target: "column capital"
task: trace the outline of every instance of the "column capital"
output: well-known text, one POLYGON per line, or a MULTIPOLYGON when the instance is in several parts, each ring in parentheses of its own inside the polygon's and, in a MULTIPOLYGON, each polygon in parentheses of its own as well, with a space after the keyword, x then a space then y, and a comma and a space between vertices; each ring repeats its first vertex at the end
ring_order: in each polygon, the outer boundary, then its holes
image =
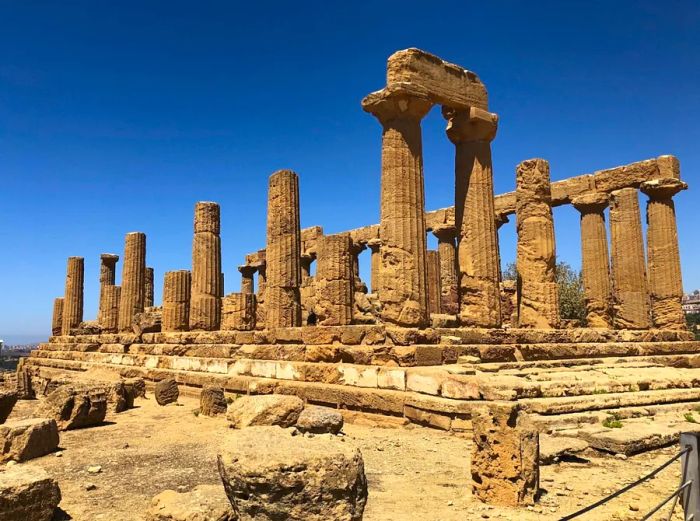
POLYGON ((688 188, 687 183, 674 178, 662 178, 644 182, 640 186, 640 190, 653 200, 666 199, 671 198, 679 192, 688 188))
POLYGON ((455 144, 473 141, 483 141, 490 142, 495 138, 498 124, 498 115, 476 107, 470 107, 469 110, 459 110, 443 106, 442 111, 443 116, 447 121, 447 125, 446 132, 449 139, 455 144))
POLYGON ((433 106, 433 102, 429 99, 427 91, 423 91, 407 84, 385 88, 367 95, 362 101, 362 109, 376 116, 382 125, 386 125, 394 120, 407 118, 419 121, 424 117, 433 106))
POLYGON ((237 268, 243 277, 251 277, 254 275, 258 268, 256 266, 250 265, 241 265, 237 268))
POLYGON ((350 253, 353 255, 358 255, 367 248, 367 244, 363 242, 357 242, 351 241, 350 249, 350 253))
POLYGON ((370 239, 367 241, 367 245, 373 254, 379 252, 381 245, 381 240, 378 238, 372 238, 374 239, 370 239))
POLYGON ((576 197, 572 199, 572 205, 582 213, 598 213, 603 211, 609 206, 609 198, 608 194, 601 192, 592 192, 576 197))
POLYGON ((104 253, 100 255, 101 262, 102 261, 108 263, 112 262, 116 263, 119 259, 119 255, 110 253, 104 253))
POLYGON ((454 226, 446 225, 441 225, 435 227, 431 230, 434 236, 441 242, 447 242, 454 241, 457 235, 457 231, 454 226))
POLYGON ((509 215, 510 214, 506 213, 497 212, 495 215, 495 221, 497 228, 499 228, 503 225, 509 222, 509 215))

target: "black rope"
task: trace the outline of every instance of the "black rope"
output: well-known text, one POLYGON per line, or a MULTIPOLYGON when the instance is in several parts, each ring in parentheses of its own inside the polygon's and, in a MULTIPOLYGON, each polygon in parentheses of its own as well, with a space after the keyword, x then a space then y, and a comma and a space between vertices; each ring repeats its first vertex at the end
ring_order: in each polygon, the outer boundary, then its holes
MULTIPOLYGON (((685 460, 683 463, 683 467, 680 479, 680 484, 682 484, 686 481, 688 466, 690 458, 685 458, 685 460)), ((675 496, 675 499, 671 508, 668 515, 667 521, 671 521, 674 512, 678 502, 680 494, 675 496)), ((686 448, 691 447, 688 445, 686 445, 686 448)))
POLYGON ((606 503, 611 500, 619 496, 625 492, 644 482, 653 477, 668 466, 686 453, 691 451, 693 447, 687 446, 669 460, 648 474, 631 483, 596 502, 573 513, 561 518, 560 521, 567 521, 575 518, 606 503))
POLYGON ((676 497, 684 490, 689 486, 692 485, 692 481, 688 481, 674 491, 672 494, 667 497, 639 521, 645 521, 651 518, 651 516, 661 509, 667 502, 676 497))

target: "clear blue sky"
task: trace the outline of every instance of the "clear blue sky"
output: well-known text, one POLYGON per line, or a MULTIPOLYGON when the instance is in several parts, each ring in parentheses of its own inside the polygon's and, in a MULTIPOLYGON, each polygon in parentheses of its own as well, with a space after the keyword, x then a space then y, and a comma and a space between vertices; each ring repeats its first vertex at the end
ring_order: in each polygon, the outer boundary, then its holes
MULTIPOLYGON (((548 158, 554 180, 665 154, 676 154, 691 190, 677 197, 685 289, 700 288, 698 222, 700 147, 700 4, 692 1, 482 2, 109 2, 88 0, 64 2, 0 1, 0 160, 2 219, 0 230, 0 336, 11 342, 47 337, 53 297, 63 294, 66 257, 77 254, 86 258, 85 319, 94 318, 97 306, 98 257, 102 251, 122 254, 124 233, 137 230, 148 233, 148 263, 156 269, 156 302, 160 301, 163 272, 190 267, 193 204, 198 200, 215 200, 222 204, 223 259, 227 292, 239 290, 237 266, 245 253, 264 246, 267 177, 278 168, 296 169, 301 179, 302 226, 321 225, 330 233, 378 222, 380 150, 380 125, 359 107, 363 95, 384 86, 385 60, 393 51, 414 45, 477 72, 488 88, 491 108, 501 119, 493 150, 496 192, 513 190, 515 164, 529 157, 548 158)), ((453 203, 453 151, 437 108, 423 122, 427 208, 445 207, 453 203)), ((555 210, 558 255, 576 267, 580 265, 578 216, 573 207, 555 210)), ((514 224, 501 230, 503 263, 514 260, 514 224)))

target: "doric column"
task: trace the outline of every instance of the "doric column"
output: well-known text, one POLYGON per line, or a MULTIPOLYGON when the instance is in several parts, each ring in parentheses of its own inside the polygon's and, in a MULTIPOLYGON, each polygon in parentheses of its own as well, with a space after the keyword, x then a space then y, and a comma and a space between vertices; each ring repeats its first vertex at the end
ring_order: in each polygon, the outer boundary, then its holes
POLYGON ((616 329, 648 329, 650 325, 650 313, 641 222, 637 190, 633 188, 625 188, 611 192, 610 209, 611 249, 611 262, 613 285, 613 322, 616 329))
POLYGON ((458 295, 458 286, 456 256, 456 248, 455 244, 456 232, 455 228, 450 226, 445 226, 431 230, 438 240, 438 252, 440 272, 440 312, 452 315, 457 315, 459 310, 458 295))
POLYGON ((105 253, 100 255, 100 274, 99 276, 100 288, 98 304, 98 321, 103 312, 101 305, 103 301, 103 288, 108 285, 114 285, 116 278, 116 264, 119 260, 119 256, 115 254, 105 253))
POLYGON ((360 277, 359 260, 360 255, 367 247, 367 243, 359 243, 351 242, 350 250, 351 256, 352 265, 353 281, 353 286, 355 291, 363 291, 363 282, 360 277))
POLYGON ((559 306, 558 289, 556 281, 556 258, 553 219, 551 205, 550 175, 548 161, 541 159, 531 159, 520 163, 516 170, 516 212, 518 240, 517 246, 518 298, 518 323, 520 327, 546 329, 556 328, 559 324, 559 306))
POLYGON ((189 327, 189 316, 191 289, 191 273, 187 270, 180 270, 166 272, 164 278, 162 310, 162 331, 166 332, 171 331, 187 331, 189 327))
POLYGON ((611 294, 609 260, 608 243, 604 211, 608 207, 609 195, 602 193, 589 193, 573 199, 572 203, 580 213, 582 265, 582 274, 586 307, 586 319, 588 327, 597 328, 610 328, 612 324, 611 313, 611 294))
POLYGON ((84 275, 84 259, 81 257, 69 257, 67 264, 67 271, 63 306, 62 335, 70 335, 72 328, 76 328, 83 320, 83 297, 84 275))
POLYGON ((118 328, 119 309, 121 292, 121 286, 111 285, 103 285, 100 298, 98 321, 102 331, 112 333, 117 332, 118 328))
POLYGON ((269 180, 267 227, 265 304, 266 308, 266 328, 287 327, 296 327, 301 325, 300 287, 301 281, 301 242, 299 204, 299 186, 297 174, 290 170, 281 170, 274 173, 269 180))
POLYGON ((125 242, 125 250, 123 258, 120 302, 119 309, 119 331, 131 331, 134 315, 143 312, 145 296, 146 246, 146 235, 141 232, 131 232, 126 235, 125 242))
POLYGON ((213 202, 197 202, 195 206, 193 247, 192 254, 191 295, 189 325, 191 330, 219 330, 221 317, 221 252, 220 229, 220 208, 218 204, 213 202))
POLYGON ((406 326, 422 326, 428 323, 428 304, 426 258, 426 239, 424 215, 424 190, 421 121, 432 105, 431 100, 416 95, 385 89, 367 96, 363 101, 363 108, 377 117, 383 128, 382 145, 380 224, 381 253, 378 297, 381 304, 381 317, 385 322, 406 326))
POLYGON ((237 268, 241 274, 241 293, 248 294, 254 294, 254 275, 257 270, 256 267, 248 265, 242 265, 237 268))
POLYGON ((349 235, 342 234, 338 235, 329 235, 320 239, 317 270, 315 280, 317 291, 317 324, 322 325, 346 325, 352 323, 354 298, 354 284, 352 243, 349 235))
POLYGON ((53 307, 52 322, 51 330, 53 336, 58 336, 62 334, 63 313, 64 303, 64 297, 59 297, 54 299, 53 307))
MULTIPOLYGON (((496 216, 495 221, 497 233, 497 241, 498 263, 498 272, 499 288, 502 286, 499 284, 503 282, 501 261, 502 261, 500 254, 500 239, 498 236, 498 230, 505 224, 509 223, 509 215, 505 213, 497 213, 496 216)), ((502 323, 509 323, 509 319, 505 317, 502 308, 502 323)), ((501 295, 501 303, 503 307, 503 295, 501 295)), ((501 290, 502 293, 502 287, 501 290)))
POLYGON ((147 267, 145 274, 145 283, 144 308, 153 307, 154 303, 154 269, 151 267, 147 267))
POLYGON ((438 251, 434 250, 428 250, 426 255, 427 275, 428 288, 429 306, 429 314, 439 314, 441 311, 441 294, 440 271, 440 263, 438 251))
POLYGON ((484 110, 473 107, 468 111, 443 108, 443 114, 448 121, 447 135, 455 145, 455 225, 457 232, 457 258, 459 289, 459 318, 463 325, 486 327, 499 327, 501 322, 500 305, 498 251, 498 238, 496 232, 491 147, 490 143, 495 138, 497 127, 497 116, 484 110))
POLYGON ((649 198, 646 211, 647 225, 647 255, 649 291, 651 299, 651 308, 654 327, 662 329, 683 329, 687 327, 681 303, 683 292, 675 210, 673 196, 688 187, 686 183, 674 178, 664 178, 643 183, 640 188, 649 198))
POLYGON ((256 328, 264 328, 266 323, 265 299, 266 291, 266 263, 261 261, 257 268, 258 272, 257 282, 256 303, 256 328))
POLYGON ((379 276, 381 255, 380 254, 380 247, 381 243, 379 239, 371 239, 367 244, 371 252, 371 264, 370 269, 371 273, 370 277, 371 289, 371 293, 377 294, 379 287, 379 276))

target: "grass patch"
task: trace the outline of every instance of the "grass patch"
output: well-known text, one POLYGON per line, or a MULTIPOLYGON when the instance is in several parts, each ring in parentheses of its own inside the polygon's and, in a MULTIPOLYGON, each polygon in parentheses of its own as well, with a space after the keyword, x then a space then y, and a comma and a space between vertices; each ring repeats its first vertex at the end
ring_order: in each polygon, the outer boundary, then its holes
POLYGON ((684 414, 684 418, 686 422, 694 423, 698 423, 697 421, 694 417, 692 412, 688 412, 684 414))
POLYGON ((602 421, 602 425, 607 428, 622 428, 624 423, 620 420, 620 416, 616 413, 611 413, 607 418, 602 421))
POLYGON ((605 394, 609 392, 605 389, 595 388, 592 393, 592 394, 596 395, 601 394, 605 394))

